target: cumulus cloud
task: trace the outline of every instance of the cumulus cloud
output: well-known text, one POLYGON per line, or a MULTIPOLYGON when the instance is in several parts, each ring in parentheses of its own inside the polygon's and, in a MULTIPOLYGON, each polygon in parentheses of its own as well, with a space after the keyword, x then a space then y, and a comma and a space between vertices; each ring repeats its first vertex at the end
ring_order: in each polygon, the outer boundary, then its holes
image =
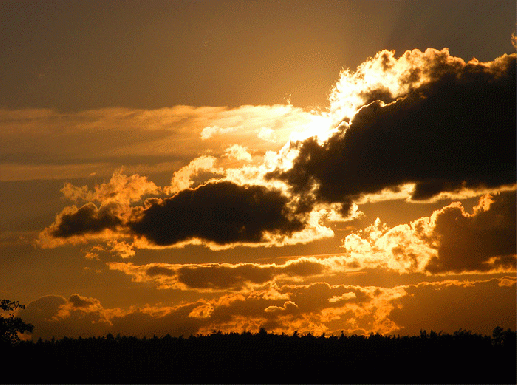
POLYGON ((98 202, 104 205, 114 203, 128 205, 132 203, 140 201, 144 196, 160 194, 162 190, 159 186, 148 180, 147 177, 134 174, 130 176, 123 174, 123 169, 119 169, 114 172, 109 182, 96 185, 91 191, 87 186, 75 186, 67 182, 61 190, 63 194, 64 198, 74 201, 79 201, 98 202))
POLYGON ((389 228, 378 219, 374 224, 357 233, 347 235, 342 244, 349 256, 355 260, 361 268, 385 268, 405 273, 418 272, 425 272, 429 273, 510 271, 515 270, 516 256, 516 200, 515 191, 493 196, 487 195, 480 198, 472 213, 468 213, 460 202, 454 202, 436 211, 429 217, 423 217, 409 223, 389 228))
POLYGON ((515 54, 503 56, 489 63, 473 61, 466 63, 461 59, 450 56, 447 49, 440 51, 429 49, 422 53, 417 50, 407 52, 397 60, 390 51, 383 51, 361 67, 356 74, 344 73, 333 100, 334 112, 343 118, 339 131, 322 144, 312 138, 297 144, 298 154, 291 169, 275 171, 268 176, 288 182, 295 194, 311 195, 315 202, 342 203, 346 211, 352 202, 368 194, 378 193, 386 189, 397 191, 401 185, 410 183, 415 185, 411 195, 413 200, 425 200, 445 191, 514 185, 516 180, 515 151, 516 135, 515 54))
MULTIPOLYGON (((237 109, 178 107, 131 115, 127 110, 117 110, 114 118, 106 120, 100 111, 86 113, 84 126, 90 130, 101 122, 113 124, 113 120, 134 124, 145 122, 152 131, 169 132, 167 140, 178 134, 178 154, 197 154, 185 165, 174 172, 170 186, 160 187, 138 175, 114 174, 110 181, 91 189, 66 184, 62 191, 68 199, 87 201, 82 207, 70 206, 58 215, 55 222, 40 235, 40 244, 55 245, 106 234, 113 243, 113 237, 129 237, 134 243, 128 247, 162 247, 204 244, 214 249, 245 245, 281 245, 306 242, 335 235, 328 223, 360 215, 357 205, 369 197, 388 199, 412 196, 412 200, 428 200, 446 192, 453 194, 467 190, 475 192, 515 188, 515 55, 506 55, 485 64, 474 60, 467 63, 444 50, 408 51, 397 59, 391 51, 382 51, 359 67, 355 73, 345 71, 332 94, 329 114, 306 113, 291 106, 243 106, 237 109), (288 143, 277 152, 267 151, 272 145, 256 138, 265 134, 288 143), (186 142, 192 132, 203 145, 196 152, 186 142)), ((414 256, 423 254, 421 248, 433 248, 417 236, 405 228, 390 231, 391 241, 398 237, 399 245, 391 247, 393 257, 387 265, 406 270, 421 270, 429 261, 414 256)), ((346 243, 356 250, 361 241, 360 236, 351 236, 346 243)), ((439 271, 437 264, 428 270, 439 271)), ((131 149, 137 154, 143 147, 131 149)), ((164 153, 159 145, 155 152, 164 153)))
POLYGON ((192 187, 195 182, 191 179, 201 173, 204 172, 215 174, 216 173, 222 173, 221 169, 215 168, 215 164, 217 160, 215 157, 204 155, 194 159, 187 165, 176 171, 173 176, 171 182, 171 186, 166 189, 169 194, 173 194, 185 189, 192 187))
POLYGON ((251 155, 245 147, 235 144, 228 148, 227 147, 226 153, 228 157, 233 158, 237 160, 249 161, 253 160, 251 155))
POLYGON ((288 200, 280 191, 270 190, 262 186, 241 186, 228 182, 210 183, 191 190, 184 190, 171 197, 152 204, 146 208, 134 219, 128 225, 135 234, 143 236, 152 243, 163 246, 169 245, 195 238, 201 239, 219 244, 225 244, 237 242, 247 242, 254 243, 264 241, 264 233, 268 232, 285 236, 302 229, 303 224, 291 214, 288 205, 288 200))
POLYGON ((134 254, 129 244, 117 241, 116 237, 127 236, 126 223, 132 212, 132 205, 138 202, 143 203, 144 198, 155 195, 163 195, 163 188, 156 185, 145 177, 137 175, 124 175, 121 170, 117 170, 107 183, 97 184, 91 189, 86 186, 75 186, 67 182, 61 190, 65 199, 77 202, 87 202, 80 207, 74 205, 65 207, 56 217, 54 223, 41 232, 37 241, 38 246, 51 248, 67 243, 79 243, 86 242, 90 239, 105 239, 121 256, 128 256, 134 254))
MULTIPOLYGON (((104 241, 115 252, 124 257, 134 255, 135 248, 172 247, 182 247, 188 244, 203 244, 212 249, 228 248, 237 245, 280 245, 302 243, 333 235, 332 229, 323 225, 324 221, 344 220, 333 207, 321 208, 308 214, 295 212, 296 202, 273 184, 269 186, 246 183, 246 172, 233 174, 228 179, 242 179, 243 185, 222 178, 216 173, 224 171, 215 165, 216 161, 214 157, 203 156, 195 159, 189 164, 175 173, 170 186, 160 187, 138 175, 125 176, 119 172, 115 173, 108 183, 97 185, 92 189, 67 183, 62 190, 64 197, 73 201, 87 201, 80 208, 75 205, 65 207, 52 224, 41 232, 36 243, 43 248, 52 248, 67 244, 74 244, 92 241, 104 241)), ((354 215, 360 215, 361 211, 355 210, 354 215)), ((258 170, 249 171, 254 174, 258 170)))
POLYGON ((434 273, 448 271, 483 271, 500 268, 507 269, 515 268, 517 248, 516 241, 516 194, 512 192, 493 197, 487 196, 481 198, 478 206, 476 206, 472 214, 467 214, 460 204, 452 204, 436 213, 433 219, 433 228, 430 241, 438 243, 436 256, 433 256, 426 267, 427 270, 434 273))
POLYGON ((53 237, 60 238, 66 238, 78 235, 82 235, 88 233, 99 233, 105 230, 114 230, 123 223, 121 220, 113 211, 111 206, 105 206, 100 209, 93 203, 88 203, 79 208, 75 206, 68 207, 58 216, 55 224, 50 229, 50 233, 53 237))

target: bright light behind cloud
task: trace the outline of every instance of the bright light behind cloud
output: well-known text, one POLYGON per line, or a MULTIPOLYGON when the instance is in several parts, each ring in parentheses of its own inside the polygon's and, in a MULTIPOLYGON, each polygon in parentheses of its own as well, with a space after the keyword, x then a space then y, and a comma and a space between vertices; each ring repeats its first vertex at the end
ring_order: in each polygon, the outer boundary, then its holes
MULTIPOLYGON (((92 295, 43 300, 62 303, 57 316, 62 323, 86 313, 98 314, 101 328, 111 327, 135 314, 146 314, 149 324, 168 319, 192 322, 192 332, 257 330, 264 325, 277 332, 301 331, 339 333, 399 332, 405 323, 393 317, 413 293, 436 289, 429 284, 451 277, 448 285, 460 288, 488 286, 493 293, 506 281, 508 292, 516 283, 507 276, 515 272, 515 245, 511 238, 515 232, 515 186, 505 184, 506 180, 476 184, 476 174, 459 174, 459 184, 441 183, 437 193, 417 202, 435 205, 426 212, 401 214, 399 223, 388 226, 361 205, 411 204, 421 182, 436 175, 415 174, 411 165, 417 161, 424 144, 390 168, 396 150, 414 149, 413 131, 436 136, 435 126, 401 127, 398 111, 413 113, 428 96, 422 94, 446 74, 452 78, 480 73, 497 80, 514 58, 506 56, 489 63, 466 62, 449 54, 448 50, 407 51, 397 59, 392 51, 381 51, 354 70, 343 71, 330 96, 328 109, 307 111, 290 105, 247 105, 235 108, 178 106, 156 110, 107 109, 66 114, 48 110, 0 112, 0 139, 5 139, 8 163, 6 180, 16 180, 13 170, 26 167, 23 179, 37 178, 30 168, 50 168, 58 176, 69 158, 98 177, 59 187, 69 206, 61 206, 34 243, 46 252, 62 246, 76 246, 89 262, 101 264, 110 273, 126 275, 134 285, 172 294, 170 303, 125 309, 104 309, 92 295), (45 137, 59 121, 62 148, 45 137), (489 192, 475 206, 450 200, 478 197, 489 192), (16 128, 24 131, 27 143, 14 141, 16 128), (376 122, 375 116, 386 116, 392 122, 376 122), (478 277, 482 275, 500 275, 485 282, 478 277), (396 149, 383 153, 385 141, 396 149), (41 140, 44 146, 36 152, 33 145, 41 140), (428 280, 426 288, 412 284, 428 280), (161 173, 161 183, 152 178, 161 173)), ((436 112, 445 108, 433 99, 436 112)), ((445 149, 452 142, 447 139, 440 143, 445 149)))
POLYGON ((336 132, 336 127, 332 124, 332 120, 329 114, 315 111, 310 111, 311 119, 305 127, 301 131, 296 130, 291 133, 288 139, 293 142, 300 141, 313 137, 317 138, 320 143, 325 141, 333 134, 336 132))
POLYGON ((336 84, 330 96, 330 111, 333 123, 338 125, 342 120, 350 121, 361 107, 376 99, 388 99, 394 100, 408 93, 410 89, 416 88, 430 80, 430 74, 427 70, 430 63, 437 60, 451 64, 455 62, 459 65, 465 65, 464 60, 449 55, 449 50, 445 47, 443 50, 427 49, 424 53, 417 49, 405 52, 400 58, 395 58, 395 51, 383 50, 379 52, 372 58, 362 63, 354 72, 347 68, 341 72, 339 80, 336 84))

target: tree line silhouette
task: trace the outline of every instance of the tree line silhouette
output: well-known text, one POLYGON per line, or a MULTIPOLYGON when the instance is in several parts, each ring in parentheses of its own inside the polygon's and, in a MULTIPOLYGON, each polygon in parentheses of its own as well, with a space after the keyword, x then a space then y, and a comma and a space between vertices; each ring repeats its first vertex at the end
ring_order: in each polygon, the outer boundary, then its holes
POLYGON ((516 361, 517 341, 516 332, 496 327, 490 337, 461 329, 452 334, 421 331, 419 336, 382 335, 378 334, 362 335, 318 336, 308 333, 300 335, 296 331, 292 335, 268 333, 263 327, 256 335, 250 332, 224 334, 220 331, 207 335, 173 337, 168 334, 162 337, 142 338, 109 334, 105 336, 84 338, 68 338, 32 341, 21 341, 19 335, 33 330, 33 325, 26 323, 14 314, 15 310, 24 307, 16 301, 0 300, 0 351, 2 359, 4 383, 200 383, 204 382, 247 383, 505 383, 516 383, 516 361))
POLYGON ((51 339, 53 340, 22 341, 2 347, 5 367, 3 383, 230 383, 516 383, 516 332, 496 327, 491 337, 460 329, 452 334, 421 331, 419 336, 364 335, 319 336, 295 333, 291 335, 267 333, 263 328, 256 334, 249 332, 224 334, 220 332, 204 335, 174 337, 167 335, 161 337, 141 338, 108 334, 102 337, 51 339))

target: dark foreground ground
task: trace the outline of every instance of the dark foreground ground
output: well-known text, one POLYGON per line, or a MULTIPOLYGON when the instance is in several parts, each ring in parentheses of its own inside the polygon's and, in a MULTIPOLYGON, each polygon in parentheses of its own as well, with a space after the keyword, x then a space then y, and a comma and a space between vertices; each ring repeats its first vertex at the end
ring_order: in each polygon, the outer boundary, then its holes
POLYGON ((141 339, 108 335, 104 337, 81 339, 66 338, 54 341, 22 342, 15 346, 3 347, 2 383, 511 383, 516 384, 516 336, 514 331, 502 332, 492 337, 474 334, 460 330, 452 334, 423 333, 419 336, 408 337, 380 336, 382 335, 329 337, 273 335, 262 330, 259 334, 216 334, 183 338, 164 337, 160 338, 141 339))

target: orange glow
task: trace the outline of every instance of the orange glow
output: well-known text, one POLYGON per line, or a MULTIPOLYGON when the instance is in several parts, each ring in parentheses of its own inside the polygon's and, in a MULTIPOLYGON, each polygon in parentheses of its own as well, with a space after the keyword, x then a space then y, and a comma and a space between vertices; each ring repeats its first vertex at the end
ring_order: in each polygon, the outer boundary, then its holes
MULTIPOLYGON (((29 4, 2 26, 6 28, 0 115, 0 189, 5 230, 0 235, 0 248, 7 257, 0 277, 6 297, 22 295, 27 306, 19 315, 36 325, 34 338, 115 334, 138 335, 257 331, 323 334, 418 333, 420 328, 448 331, 471 327, 477 332, 489 333, 494 326, 515 327, 515 180, 512 176, 514 143, 498 137, 513 138, 515 54, 507 55, 488 29, 509 31, 516 23, 483 24, 471 18, 440 23, 448 14, 411 17, 412 2, 245 2, 178 2, 111 4, 114 16, 84 2, 89 11, 70 5, 70 17, 54 14, 54 7, 29 4), (446 29, 424 31, 436 48, 426 48, 411 25, 430 26, 430 19, 442 26, 470 25, 468 36, 456 28, 448 40, 446 29), (78 20, 78 30, 69 28, 69 20, 78 20)), ((493 14, 508 7, 484 7, 472 3, 477 15, 493 14)), ((435 4, 458 16, 457 6, 440 0, 435 4)), ((15 1, 7 8, 18 9, 15 1)))

